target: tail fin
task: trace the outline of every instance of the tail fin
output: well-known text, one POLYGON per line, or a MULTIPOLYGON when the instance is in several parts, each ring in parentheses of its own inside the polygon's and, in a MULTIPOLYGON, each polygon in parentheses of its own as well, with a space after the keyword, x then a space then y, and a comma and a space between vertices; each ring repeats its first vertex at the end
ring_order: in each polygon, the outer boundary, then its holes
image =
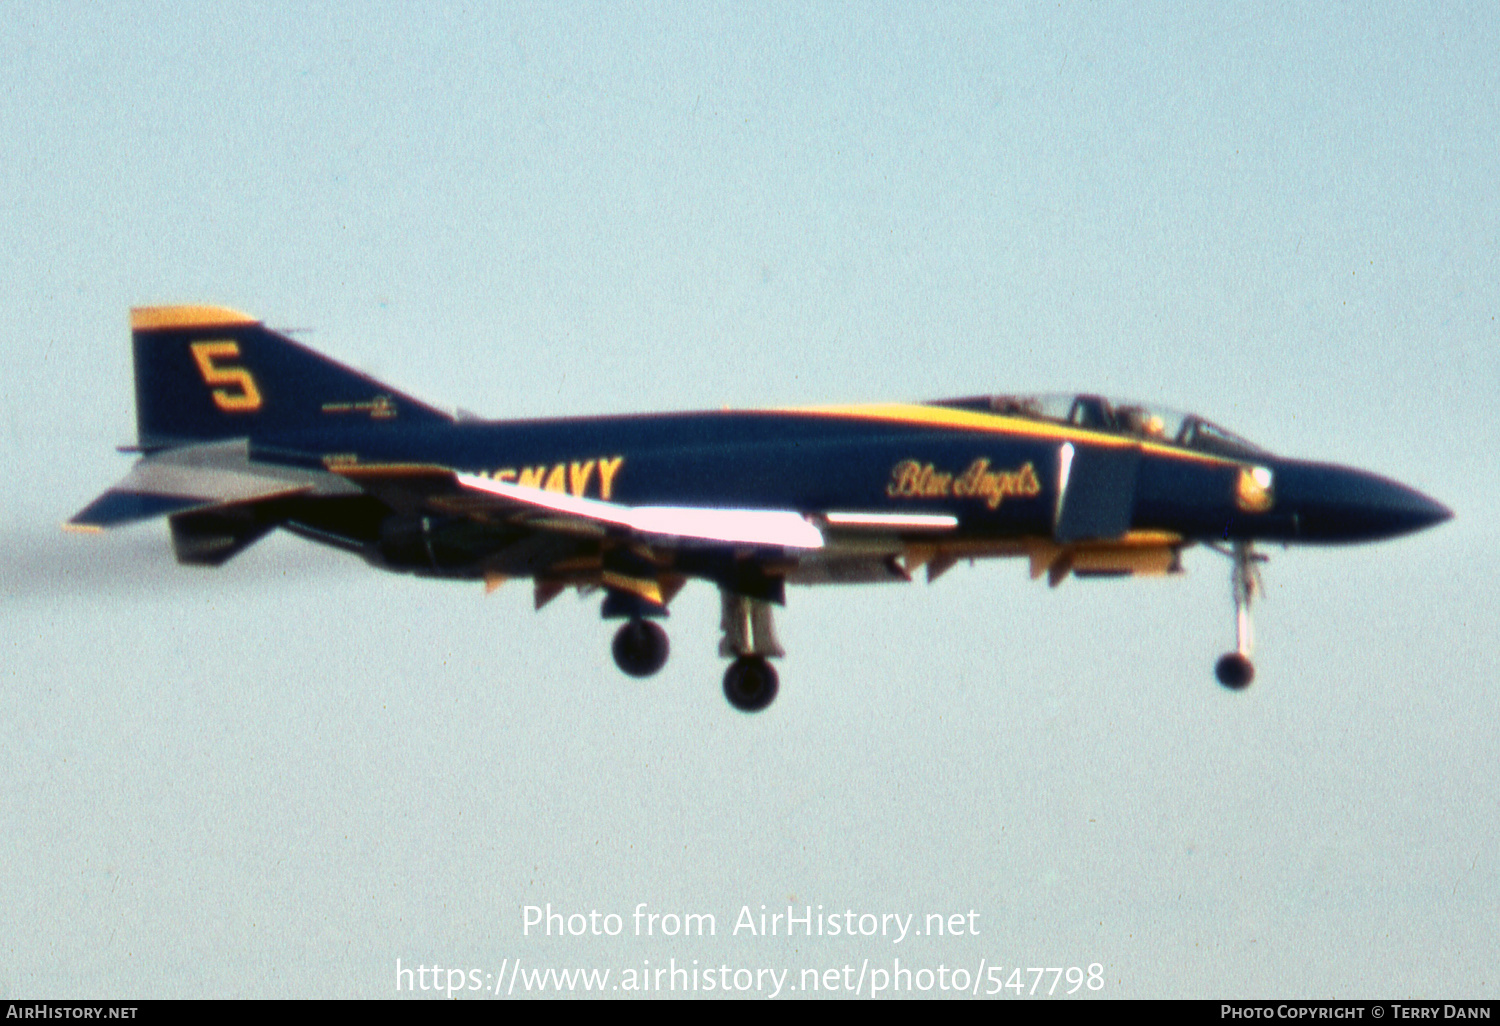
POLYGON ((346 419, 407 424, 451 420, 446 414, 270 330, 253 317, 229 309, 206 306, 139 307, 131 310, 139 444, 147 450, 215 439, 247 437, 333 424, 346 419))

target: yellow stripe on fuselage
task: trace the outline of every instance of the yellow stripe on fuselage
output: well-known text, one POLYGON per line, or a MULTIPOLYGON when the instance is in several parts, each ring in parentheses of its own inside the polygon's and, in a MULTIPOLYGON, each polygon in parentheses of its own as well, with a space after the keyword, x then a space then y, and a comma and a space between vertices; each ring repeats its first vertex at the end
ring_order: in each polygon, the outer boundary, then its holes
POLYGON ((779 413, 861 419, 991 433, 1089 443, 1109 447, 1140 446, 1143 451, 1179 458, 1196 460, 1222 466, 1240 466, 1241 461, 1153 441, 1070 425, 1038 421, 1025 418, 938 406, 891 403, 825 406, 779 409, 779 413))

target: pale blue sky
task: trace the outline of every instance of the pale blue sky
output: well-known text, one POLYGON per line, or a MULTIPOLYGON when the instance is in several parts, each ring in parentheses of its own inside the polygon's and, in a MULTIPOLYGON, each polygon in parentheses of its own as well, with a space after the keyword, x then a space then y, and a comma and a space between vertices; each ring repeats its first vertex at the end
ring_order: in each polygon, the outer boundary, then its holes
POLYGON ((0 839, 0 996, 390 995, 396 960, 496 971, 502 959, 619 969, 670 959, 800 971, 871 962, 1104 966, 1110 996, 1494 995, 1500 900, 1496 467, 1500 348, 1500 28, 1489 6, 789 5, 224 5, 201 15, 176 5, 8 4, 0 21, 0 456, 11 486, 0 490, 0 839), (126 310, 181 300, 245 309, 424 398, 498 417, 933 397, 987 391, 1091 390, 1191 408, 1276 451, 1361 466, 1415 485, 1457 511, 1440 530, 1375 547, 1273 552, 1257 624, 1259 680, 1242 696, 1214 684, 1211 663, 1233 638, 1226 560, 1196 551, 1178 580, 1034 585, 1018 562, 957 569, 933 586, 793 591, 783 615, 782 697, 761 717, 735 715, 720 695, 716 595, 694 585, 672 607, 672 662, 646 685, 616 672, 595 603, 565 598, 536 615, 525 587, 498 592, 380 575, 345 557, 276 536, 215 573, 175 567, 159 525, 101 538, 60 537, 55 526, 126 472, 134 422, 126 310), (725 936, 742 904, 882 912, 980 911, 979 938, 774 941, 725 936), (627 913, 638 904, 720 916, 714 941, 522 938, 522 905, 627 913))

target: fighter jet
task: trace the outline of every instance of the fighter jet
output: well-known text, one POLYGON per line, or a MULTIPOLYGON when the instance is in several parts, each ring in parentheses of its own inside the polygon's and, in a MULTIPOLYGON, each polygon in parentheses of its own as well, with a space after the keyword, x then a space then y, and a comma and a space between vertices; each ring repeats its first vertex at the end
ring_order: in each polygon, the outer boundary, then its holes
POLYGON ((1217 660, 1216 678, 1229 689, 1243 689, 1253 678, 1250 608, 1259 592, 1260 543, 1335 545, 1392 538, 1448 520, 1450 509, 1410 488, 1366 471, 1275 455, 1201 417, 1092 395, 986 395, 927 402, 506 421, 451 415, 325 357, 248 315, 214 306, 164 306, 131 311, 138 430, 132 471, 64 526, 95 531, 166 516, 179 563, 218 567, 276 528, 356 554, 379 569, 497 585, 509 579, 531 579, 538 610, 568 588, 601 593, 603 618, 623 620, 613 640, 613 658, 626 674, 644 678, 662 669, 670 646, 659 621, 687 580, 710 581, 721 595, 725 696, 740 711, 761 711, 777 696, 778 676, 769 660, 784 655, 771 618, 790 584, 932 581, 961 561, 1006 556, 1026 559, 1032 577, 1056 586, 1067 578, 1179 574, 1183 550, 1201 543, 1229 558, 1237 646, 1217 660))

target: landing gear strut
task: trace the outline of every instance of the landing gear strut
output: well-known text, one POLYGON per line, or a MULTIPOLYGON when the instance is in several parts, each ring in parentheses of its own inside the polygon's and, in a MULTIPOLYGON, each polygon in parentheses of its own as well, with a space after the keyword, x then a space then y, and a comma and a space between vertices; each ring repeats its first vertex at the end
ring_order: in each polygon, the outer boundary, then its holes
POLYGON ((725 672, 723 687, 726 698, 734 708, 746 712, 757 712, 769 706, 779 690, 779 676, 768 660, 785 654, 774 633, 771 603, 722 590, 722 607, 721 628, 725 632, 720 644, 720 655, 735 659, 725 672))
POLYGON ((666 633, 658 624, 643 618, 635 617, 628 620, 616 634, 612 646, 613 655, 617 664, 622 671, 633 677, 648 677, 659 671, 666 662, 669 652, 669 645, 666 633))
POLYGON ((1254 667, 1250 657, 1253 649, 1252 627, 1250 611, 1253 598, 1262 592, 1258 564, 1265 561, 1266 557, 1254 552, 1249 541, 1235 541, 1230 555, 1234 562, 1231 581, 1236 617, 1236 650, 1225 654, 1217 661, 1215 669, 1216 677, 1222 685, 1233 690, 1241 690, 1250 684, 1254 676, 1254 667))

